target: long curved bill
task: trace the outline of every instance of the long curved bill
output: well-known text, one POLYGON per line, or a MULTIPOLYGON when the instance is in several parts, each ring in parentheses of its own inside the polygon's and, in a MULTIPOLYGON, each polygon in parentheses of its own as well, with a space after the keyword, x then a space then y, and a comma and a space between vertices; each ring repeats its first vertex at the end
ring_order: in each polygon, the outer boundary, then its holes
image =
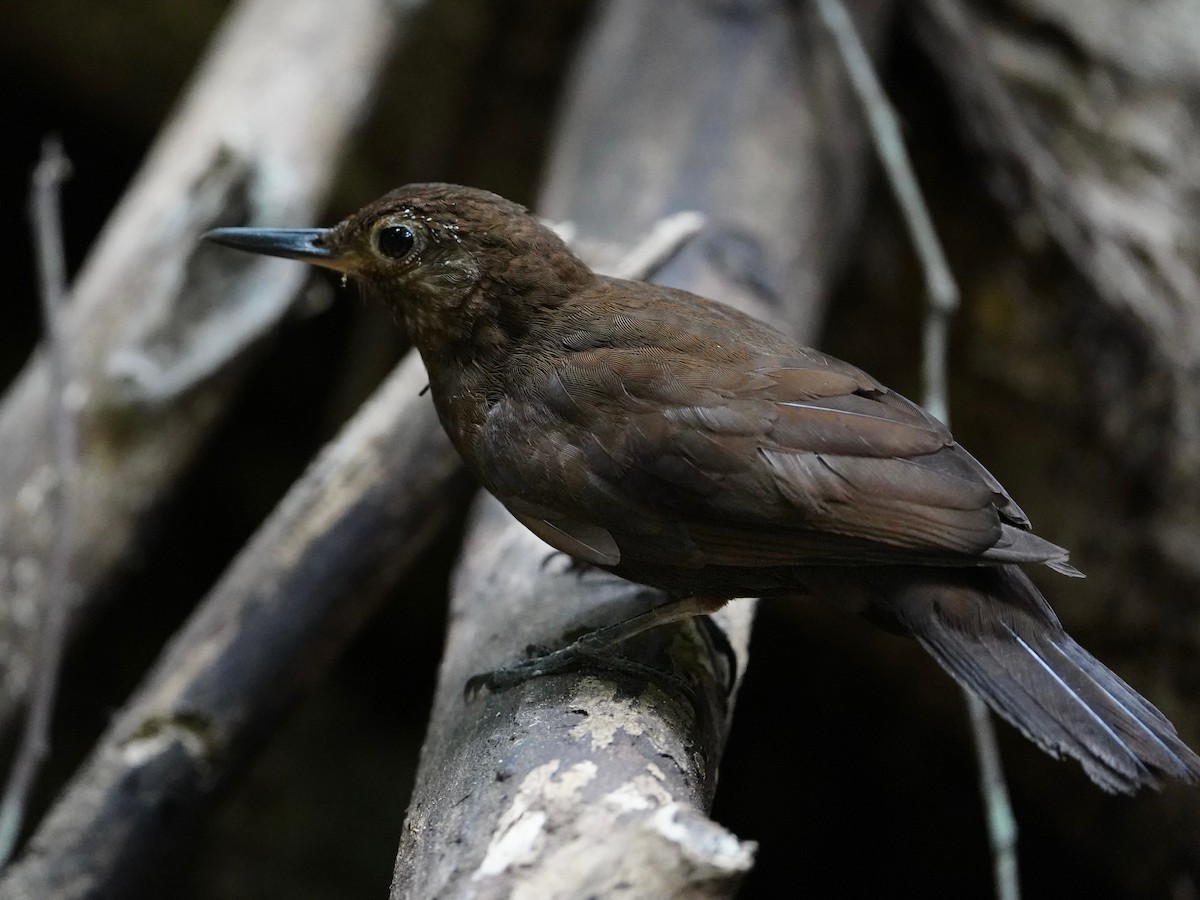
POLYGON ((346 260, 321 241, 330 233, 330 229, 268 229, 241 227, 227 227, 210 230, 203 235, 204 239, 242 251, 303 261, 339 271, 347 270, 346 260))

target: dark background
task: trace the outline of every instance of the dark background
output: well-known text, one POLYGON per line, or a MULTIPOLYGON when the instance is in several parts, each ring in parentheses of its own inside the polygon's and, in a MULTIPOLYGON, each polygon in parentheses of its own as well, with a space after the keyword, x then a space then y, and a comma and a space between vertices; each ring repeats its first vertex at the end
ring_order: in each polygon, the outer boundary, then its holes
MULTIPOLYGON (((953 685, 914 647, 822 610, 763 604, 713 815, 741 837, 760 841, 759 861, 741 896, 776 897, 801 889, 817 896, 988 896, 992 881, 966 716, 953 685)), ((200 832, 171 896, 194 898, 377 897, 386 892, 438 662, 455 534, 448 535, 396 592, 423 602, 385 605, 327 679, 294 714, 200 832)), ((1068 403, 1047 403, 1037 380, 1062 377, 1043 352, 1070 337, 1078 312, 1061 291, 1042 303, 1014 301, 1019 327, 995 327, 998 277, 1020 253, 1023 284, 1057 283, 1065 263, 1050 253, 1028 260, 982 183, 979 165, 956 132, 939 81, 902 27, 886 42, 885 74, 910 136, 920 175, 969 301, 955 327, 952 386, 955 433, 1003 480, 1048 538, 1068 546, 1091 579, 1084 585, 1041 579, 1073 632, 1089 647, 1101 625, 1090 619, 1076 629, 1070 610, 1104 603, 1137 573, 1106 557, 1105 528, 1119 532, 1137 512, 1138 491, 1116 477, 1117 462, 1083 450, 1092 424, 1068 403)), ((281 328, 271 353, 158 523, 157 538, 69 658, 55 727, 54 756, 42 781, 37 813, 75 767, 169 636, 299 473, 401 354, 406 344, 384 314, 322 276, 313 275, 313 302, 281 328)), ((111 0, 100 5, 45 0, 7 5, 0 39, 0 116, 5 136, 0 174, 0 242, 6 286, 0 312, 0 385, 17 374, 40 331, 24 199, 42 136, 60 134, 75 168, 63 198, 68 258, 74 272, 164 120, 226 5, 219 1, 111 0)), ((532 205, 559 89, 590 4, 445 0, 434 4, 394 62, 370 124, 347 161, 325 217, 325 225, 398 183, 436 179, 479 185, 532 205), (415 85, 412 72, 439 72, 415 85)), ((1112 870, 1139 864, 1111 856, 1116 834, 1094 845, 1074 832, 1119 827, 1127 800, 1102 797, 1072 765, 1054 763, 1001 725, 1019 822, 1026 897, 1134 897, 1138 876, 1114 880, 1112 870)), ((831 306, 822 348, 859 364, 904 393, 918 394, 919 281, 884 184, 875 184, 851 262, 831 306)))

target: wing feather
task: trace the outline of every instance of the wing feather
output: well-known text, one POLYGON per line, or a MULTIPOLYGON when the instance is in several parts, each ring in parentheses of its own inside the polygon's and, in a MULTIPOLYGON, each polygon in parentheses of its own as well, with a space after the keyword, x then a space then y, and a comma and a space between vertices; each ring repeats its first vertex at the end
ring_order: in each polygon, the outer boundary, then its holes
POLYGON ((484 427, 498 437, 495 446, 512 446, 511 431, 519 429, 531 451, 496 468, 493 491, 553 510, 529 526, 559 549, 600 562, 614 558, 675 565, 776 566, 808 563, 1046 561, 1068 571, 1065 551, 1027 532, 1028 520, 992 475, 957 445, 943 425, 852 366, 810 350, 782 348, 753 357, 738 347, 699 348, 685 328, 672 342, 638 332, 637 316, 627 316, 620 332, 633 346, 599 346, 573 334, 570 349, 494 406, 484 427))

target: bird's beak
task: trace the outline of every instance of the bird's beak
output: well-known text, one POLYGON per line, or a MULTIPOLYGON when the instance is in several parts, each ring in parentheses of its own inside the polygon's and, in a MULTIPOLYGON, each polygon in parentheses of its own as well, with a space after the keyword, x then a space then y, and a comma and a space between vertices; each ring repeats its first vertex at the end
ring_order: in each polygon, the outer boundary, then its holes
POLYGON ((331 248, 325 240, 330 234, 331 229, 267 229, 240 227, 227 227, 210 230, 203 235, 204 239, 243 251, 298 260, 343 272, 349 271, 352 262, 347 257, 331 248))

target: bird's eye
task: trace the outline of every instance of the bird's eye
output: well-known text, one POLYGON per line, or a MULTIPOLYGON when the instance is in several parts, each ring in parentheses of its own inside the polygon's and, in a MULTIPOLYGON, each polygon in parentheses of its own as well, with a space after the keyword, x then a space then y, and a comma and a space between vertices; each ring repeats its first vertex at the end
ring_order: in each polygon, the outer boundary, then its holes
POLYGON ((406 225, 393 225, 382 228, 377 232, 375 240, 377 249, 382 255, 392 259, 398 260, 404 257, 413 249, 415 242, 415 236, 411 228, 406 225))

